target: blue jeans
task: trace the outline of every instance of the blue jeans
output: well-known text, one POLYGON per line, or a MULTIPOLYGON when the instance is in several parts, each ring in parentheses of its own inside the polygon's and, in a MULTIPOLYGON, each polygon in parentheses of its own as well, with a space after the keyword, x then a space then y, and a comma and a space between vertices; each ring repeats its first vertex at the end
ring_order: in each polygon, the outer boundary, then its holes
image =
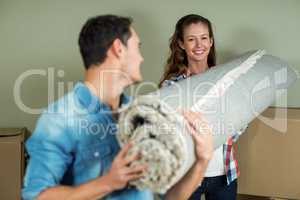
POLYGON ((209 177, 204 178, 204 179, 200 187, 198 187, 196 191, 192 194, 189 200, 200 200, 201 195, 204 194, 205 196, 205 200, 236 200, 237 194, 237 180, 235 180, 228 185, 227 184, 226 176, 224 174, 223 176, 209 177))

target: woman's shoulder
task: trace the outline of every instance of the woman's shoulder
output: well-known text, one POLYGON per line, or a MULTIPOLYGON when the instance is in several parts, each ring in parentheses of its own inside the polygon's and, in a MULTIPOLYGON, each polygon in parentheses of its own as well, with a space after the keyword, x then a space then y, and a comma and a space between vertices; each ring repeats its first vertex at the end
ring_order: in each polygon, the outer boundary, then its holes
POLYGON ((183 79, 187 78, 187 75, 185 74, 179 74, 175 75, 172 75, 167 79, 163 81, 162 86, 163 87, 171 85, 177 82, 178 81, 182 80, 183 79))

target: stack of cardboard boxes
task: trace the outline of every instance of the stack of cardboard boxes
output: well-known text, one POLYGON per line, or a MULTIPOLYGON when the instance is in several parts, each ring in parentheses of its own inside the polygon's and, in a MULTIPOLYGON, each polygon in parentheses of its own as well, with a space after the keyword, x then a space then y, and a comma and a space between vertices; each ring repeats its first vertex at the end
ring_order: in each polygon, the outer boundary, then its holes
POLYGON ((29 135, 27 129, 23 128, 0 128, 0 158, 1 162, 0 167, 0 199, 7 200, 17 200, 21 199, 21 195, 22 181, 24 173, 25 165, 24 142, 26 137, 29 135))
MULTIPOLYGON (((251 123, 245 133, 242 135, 237 143, 237 156, 241 173, 237 183, 239 183, 238 190, 239 193, 245 195, 254 195, 264 197, 268 197, 272 199, 300 199, 300 109, 292 108, 287 109, 275 108, 268 108, 265 112, 251 123)), ((259 197, 255 197, 254 199, 259 199, 259 197)))

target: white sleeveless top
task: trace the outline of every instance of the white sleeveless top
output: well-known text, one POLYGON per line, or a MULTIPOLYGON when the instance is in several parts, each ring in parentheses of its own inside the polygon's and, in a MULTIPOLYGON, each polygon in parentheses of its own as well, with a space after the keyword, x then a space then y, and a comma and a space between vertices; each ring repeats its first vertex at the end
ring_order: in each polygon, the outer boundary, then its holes
POLYGON ((212 159, 209 162, 207 169, 205 173, 205 177, 211 177, 225 175, 224 154, 223 156, 223 145, 222 145, 214 151, 212 159))

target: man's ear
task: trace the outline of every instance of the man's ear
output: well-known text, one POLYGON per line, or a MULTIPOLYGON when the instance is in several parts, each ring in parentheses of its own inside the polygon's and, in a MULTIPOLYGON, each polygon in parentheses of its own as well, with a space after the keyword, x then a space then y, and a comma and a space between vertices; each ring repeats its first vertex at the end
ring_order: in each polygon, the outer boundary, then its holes
POLYGON ((115 57, 119 58, 121 57, 124 50, 123 47, 124 46, 121 41, 120 39, 115 39, 112 44, 111 46, 111 50, 114 56, 117 56, 115 57))

